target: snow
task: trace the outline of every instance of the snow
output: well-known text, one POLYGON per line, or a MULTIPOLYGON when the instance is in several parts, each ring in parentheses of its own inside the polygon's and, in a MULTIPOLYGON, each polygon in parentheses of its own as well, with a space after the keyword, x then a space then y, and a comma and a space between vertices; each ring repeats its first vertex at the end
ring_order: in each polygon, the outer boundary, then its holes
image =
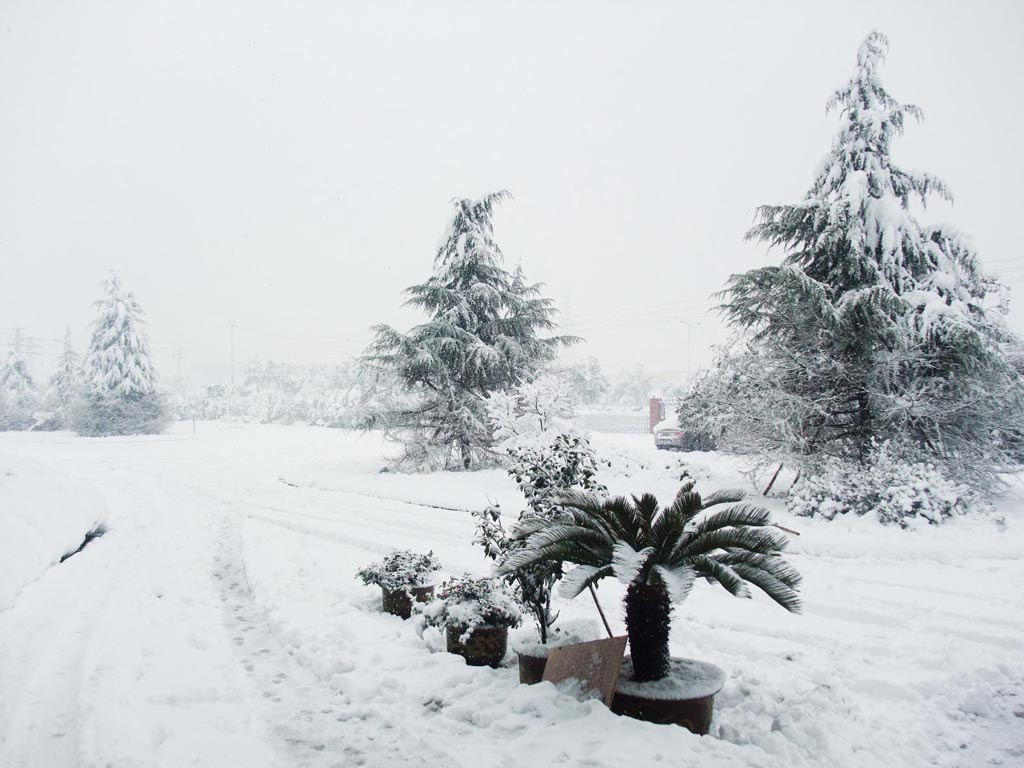
POLYGON ((618 541, 613 548, 613 567, 615 576, 623 586, 628 586, 637 576, 645 564, 650 554, 654 551, 653 547, 647 547, 639 551, 634 550, 626 541, 618 541))
POLYGON ((675 700, 702 698, 713 695, 720 691, 726 682, 726 674, 722 669, 712 664, 693 659, 673 658, 670 673, 664 678, 657 681, 639 683, 630 679, 632 674, 632 662, 628 657, 624 663, 623 672, 616 689, 626 694, 650 699, 675 700))
POLYGON ((75 480, 59 467, 47 463, 22 459, 12 455, 0 454, 0 611, 10 607, 21 590, 37 579, 64 555, 76 551, 87 534, 105 522, 106 510, 102 498, 87 484, 75 480))
MULTIPOLYGON (((700 580, 674 613, 671 653, 717 665, 726 672, 709 737, 613 716, 599 701, 580 701, 547 683, 521 687, 512 654, 499 669, 473 668, 445 651, 442 636, 381 612, 379 589, 359 584, 354 571, 396 547, 435 552, 448 574, 488 574, 490 563, 472 543, 474 522, 464 510, 504 497, 511 513, 525 503, 501 471, 408 476, 379 472, 385 447, 377 436, 306 427, 199 424, 195 438, 188 423, 161 436, 91 439, 60 434, 0 433, 0 466, 17 466, 37 479, 7 487, 0 513, 13 502, 51 517, 67 503, 55 489, 58 480, 104 509, 110 533, 25 586, 0 615, 0 766, 398 766, 652 765, 661 762, 723 766, 962 766, 1019 763, 1024 752, 1024 594, 1024 488, 1017 482, 992 516, 959 516, 940 526, 905 531, 864 518, 829 521, 789 516, 780 497, 766 500, 781 524, 798 531, 787 555, 804 575, 805 614, 790 615, 759 594, 742 601, 700 580)), ((594 436, 599 456, 630 457, 624 472, 601 475, 613 493, 651 491, 668 504, 678 486, 678 465, 655 452, 650 436, 594 436)), ((713 453, 682 454, 701 491, 745 485, 736 459, 713 453)), ((622 634, 622 585, 605 578, 597 591, 614 633, 622 634)), ((589 593, 572 600, 555 599, 561 622, 598 620, 589 593)), ((536 630, 528 625, 512 632, 511 646, 533 641, 536 630)), ((6 552, 22 548, 5 537, 6 552)))

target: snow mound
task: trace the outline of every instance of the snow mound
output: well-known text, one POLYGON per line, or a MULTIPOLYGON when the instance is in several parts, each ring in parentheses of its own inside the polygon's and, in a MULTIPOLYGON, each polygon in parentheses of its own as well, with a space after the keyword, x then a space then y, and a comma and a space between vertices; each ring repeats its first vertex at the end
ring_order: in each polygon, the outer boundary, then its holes
POLYGON ((87 534, 106 520, 106 508, 101 498, 89 487, 70 478, 64 473, 40 463, 0 454, 0 611, 11 607, 20 591, 38 578, 64 555, 78 549, 87 534))

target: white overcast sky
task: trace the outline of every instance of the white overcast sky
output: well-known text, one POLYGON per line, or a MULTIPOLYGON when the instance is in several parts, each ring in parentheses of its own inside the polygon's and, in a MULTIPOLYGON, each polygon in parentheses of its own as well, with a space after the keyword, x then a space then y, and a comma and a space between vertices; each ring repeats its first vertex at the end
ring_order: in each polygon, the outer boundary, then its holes
MULTIPOLYGON (((1024 290, 1024 261, 1017 245, 1024 202, 1021 142, 1024 2, 466 2, 143 0, 0 0, 0 340, 16 326, 41 341, 32 365, 44 374, 67 324, 83 352, 99 283, 115 267, 146 309, 157 364, 166 377, 175 373, 175 349, 194 383, 227 377, 232 322, 239 368, 251 356, 292 361, 333 361, 360 352, 378 321, 407 327, 420 318, 400 305, 402 288, 427 278, 452 199, 506 187, 515 197, 496 214, 496 234, 510 264, 521 263, 529 279, 545 282, 570 331, 588 338, 577 354, 595 354, 609 370, 639 363, 651 370, 686 370, 689 319, 693 369, 710 363, 709 345, 724 338, 720 320, 706 312, 729 274, 780 260, 781 254, 741 240, 759 203, 796 202, 805 192, 838 124, 823 110, 830 93, 851 75, 858 43, 874 27, 891 37, 882 81, 896 98, 921 105, 926 115, 894 148, 900 164, 934 173, 951 185, 956 204, 934 203, 921 219, 949 221, 974 237, 984 264, 1024 290)), ((1016 301, 1009 323, 1024 332, 1024 311, 1016 301)))

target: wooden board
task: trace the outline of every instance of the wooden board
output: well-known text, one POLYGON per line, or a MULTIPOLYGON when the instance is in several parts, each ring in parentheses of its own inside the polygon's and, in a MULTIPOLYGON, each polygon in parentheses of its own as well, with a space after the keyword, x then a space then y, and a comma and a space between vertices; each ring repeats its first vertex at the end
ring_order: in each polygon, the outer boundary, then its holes
POLYGON ((550 649, 542 680, 557 684, 570 679, 579 680, 586 689, 597 691, 607 706, 611 705, 621 670, 627 639, 626 635, 554 648, 550 649))

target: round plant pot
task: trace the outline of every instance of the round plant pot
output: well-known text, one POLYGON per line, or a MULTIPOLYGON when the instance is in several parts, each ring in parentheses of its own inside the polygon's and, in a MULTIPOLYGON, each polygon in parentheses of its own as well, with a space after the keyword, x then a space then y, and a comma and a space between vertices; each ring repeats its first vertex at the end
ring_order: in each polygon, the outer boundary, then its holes
POLYGON ((464 642, 460 639, 465 629, 449 625, 446 629, 447 651, 451 653, 463 656, 469 665, 498 667, 507 651, 508 626, 482 625, 475 627, 464 642))
POLYGON ((434 586, 430 586, 422 586, 392 591, 382 587, 382 604, 384 612, 406 619, 410 618, 413 602, 426 602, 433 596, 434 586))
POLYGON ((521 651, 517 652, 518 658, 519 677, 520 683, 530 685, 538 683, 542 681, 547 662, 547 655, 530 655, 521 651))
POLYGON ((672 658, 670 675, 660 680, 641 683, 631 680, 632 672, 631 660, 626 659, 611 707, 614 713, 657 724, 672 724, 686 727, 695 734, 704 735, 708 733, 712 721, 714 695, 724 686, 726 678, 725 672, 717 666, 696 660, 672 658))

